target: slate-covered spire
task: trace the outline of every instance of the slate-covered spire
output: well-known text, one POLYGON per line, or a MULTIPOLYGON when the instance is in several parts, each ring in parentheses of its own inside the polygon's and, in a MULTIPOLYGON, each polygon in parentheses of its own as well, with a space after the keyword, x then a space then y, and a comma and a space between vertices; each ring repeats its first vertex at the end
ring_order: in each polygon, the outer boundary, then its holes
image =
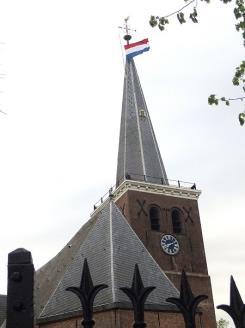
POLYGON ((122 108, 120 133, 118 157, 117 172, 117 185, 119 185, 126 179, 130 179, 138 181, 143 181, 161 184, 168 184, 166 172, 163 163, 156 139, 143 93, 133 58, 126 61, 125 69, 124 86, 122 108))

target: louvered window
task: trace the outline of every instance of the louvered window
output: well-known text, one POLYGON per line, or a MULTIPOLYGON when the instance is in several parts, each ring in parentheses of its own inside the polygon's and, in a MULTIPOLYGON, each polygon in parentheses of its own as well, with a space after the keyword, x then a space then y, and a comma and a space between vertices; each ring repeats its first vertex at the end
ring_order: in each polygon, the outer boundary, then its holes
POLYGON ((150 212, 150 217, 151 229, 154 230, 159 231, 160 227, 160 212, 159 208, 155 206, 151 206, 150 209, 149 214, 150 212))
POLYGON ((173 209, 175 210, 172 210, 172 222, 173 232, 176 233, 181 233, 182 231, 181 215, 181 211, 177 209, 173 209))

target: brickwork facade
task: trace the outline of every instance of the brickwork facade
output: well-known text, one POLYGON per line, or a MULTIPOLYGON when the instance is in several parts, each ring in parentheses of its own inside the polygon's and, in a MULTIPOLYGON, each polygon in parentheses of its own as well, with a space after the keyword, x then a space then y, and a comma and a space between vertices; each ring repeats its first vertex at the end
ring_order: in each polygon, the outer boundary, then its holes
MULTIPOLYGON (((94 314, 95 328, 132 328, 134 320, 133 319, 133 311, 127 310, 115 309, 117 310, 110 310, 102 312, 97 312, 94 314)), ((145 321, 147 324, 147 328, 184 328, 184 321, 182 315, 178 313, 172 313, 152 311, 145 311, 145 321)), ((76 317, 70 319, 54 322, 43 324, 38 327, 42 328, 76 328, 81 327, 81 323, 82 317, 76 317)), ((201 328, 206 326, 202 326, 202 320, 197 314, 196 327, 201 328)))
POLYGON ((179 289, 181 272, 184 268, 186 272, 194 294, 203 294, 208 295, 208 300, 203 302, 201 306, 203 314, 204 327, 215 328, 216 324, 210 278, 208 272, 205 253, 200 219, 197 200, 178 197, 167 196, 162 194, 156 194, 139 191, 127 190, 116 202, 131 226, 153 257, 177 288, 179 289), (171 256, 165 253, 161 246, 161 239, 164 234, 170 234, 175 236, 179 242, 180 248, 178 254, 171 256), (159 230, 152 230, 150 212, 151 207, 156 207, 159 211, 159 230), (179 210, 181 223, 180 232, 176 233, 174 229, 172 216, 173 210, 179 210))

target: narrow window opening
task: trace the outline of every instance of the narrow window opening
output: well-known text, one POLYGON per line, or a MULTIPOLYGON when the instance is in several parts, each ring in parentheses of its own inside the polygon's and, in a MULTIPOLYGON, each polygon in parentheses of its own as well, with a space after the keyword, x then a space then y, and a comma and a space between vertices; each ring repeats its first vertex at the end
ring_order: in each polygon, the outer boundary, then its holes
POLYGON ((176 233, 181 233, 182 231, 181 216, 181 212, 179 210, 175 209, 172 212, 172 220, 173 232, 176 233))
POLYGON ((145 119, 146 117, 146 113, 144 109, 140 109, 139 111, 139 115, 141 119, 145 119))
POLYGON ((150 209, 150 215, 151 229, 157 231, 159 231, 160 227, 159 220, 160 222, 160 212, 158 208, 154 206, 153 205, 150 209))

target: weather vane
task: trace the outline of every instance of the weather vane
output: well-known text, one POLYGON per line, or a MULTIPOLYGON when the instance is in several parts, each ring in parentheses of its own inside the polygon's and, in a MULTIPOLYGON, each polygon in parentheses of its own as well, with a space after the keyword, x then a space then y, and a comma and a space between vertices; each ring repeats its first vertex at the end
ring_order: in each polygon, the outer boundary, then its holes
POLYGON ((131 41, 132 36, 128 33, 131 31, 136 32, 136 30, 130 29, 128 23, 128 21, 130 17, 129 16, 124 19, 124 23, 123 27, 119 26, 119 29, 120 27, 123 31, 124 29, 126 33, 123 38, 124 38, 124 39, 127 43, 128 46, 130 39, 131 41))

